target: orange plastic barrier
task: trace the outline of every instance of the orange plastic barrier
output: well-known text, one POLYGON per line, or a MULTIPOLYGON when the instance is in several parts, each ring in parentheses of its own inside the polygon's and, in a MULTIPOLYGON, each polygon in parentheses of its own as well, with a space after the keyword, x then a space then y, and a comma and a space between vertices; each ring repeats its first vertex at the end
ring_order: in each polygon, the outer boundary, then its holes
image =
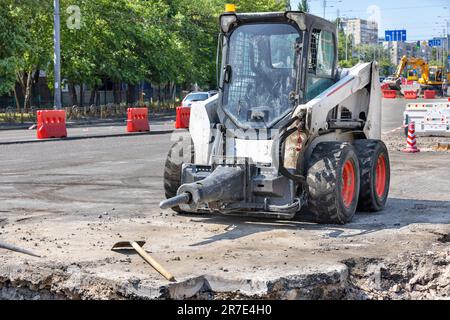
POLYGON ((37 138, 40 139, 59 138, 63 138, 67 137, 66 119, 66 115, 65 111, 59 110, 41 110, 37 112, 37 138))
POLYGON ((127 112, 128 116, 127 123, 127 132, 141 132, 150 131, 150 127, 148 117, 148 108, 128 108, 127 112))
POLYGON ((177 107, 176 110, 176 121, 175 128, 178 129, 184 129, 189 128, 190 116, 191 107, 177 107))
POLYGON ((387 99, 395 99, 397 95, 397 91, 393 90, 383 90, 383 97, 387 99))
POLYGON ((404 91, 404 95, 405 99, 417 99, 418 97, 418 95, 417 91, 404 91))
POLYGON ((425 90, 424 93, 424 98, 427 99, 435 99, 436 96, 436 92, 433 90, 425 90))

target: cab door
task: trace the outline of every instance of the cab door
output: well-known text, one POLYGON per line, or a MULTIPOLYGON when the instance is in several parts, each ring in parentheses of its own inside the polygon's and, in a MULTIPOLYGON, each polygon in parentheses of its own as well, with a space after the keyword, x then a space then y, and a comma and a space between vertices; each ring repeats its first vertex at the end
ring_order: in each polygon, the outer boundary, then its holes
POLYGON ((308 58, 307 65, 306 97, 306 101, 310 101, 316 97, 336 83, 336 75, 337 53, 335 33, 327 30, 322 30, 318 27, 313 29, 310 35, 308 58))

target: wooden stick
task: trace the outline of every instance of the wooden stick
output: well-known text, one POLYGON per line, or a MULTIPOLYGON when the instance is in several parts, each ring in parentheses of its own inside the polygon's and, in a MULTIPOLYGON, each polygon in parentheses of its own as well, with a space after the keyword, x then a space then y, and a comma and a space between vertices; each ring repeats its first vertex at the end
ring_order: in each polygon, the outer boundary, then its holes
POLYGON ((155 260, 140 246, 135 242, 131 242, 131 244, 138 254, 147 262, 158 272, 163 276, 169 281, 174 282, 176 281, 173 275, 166 270, 155 260))

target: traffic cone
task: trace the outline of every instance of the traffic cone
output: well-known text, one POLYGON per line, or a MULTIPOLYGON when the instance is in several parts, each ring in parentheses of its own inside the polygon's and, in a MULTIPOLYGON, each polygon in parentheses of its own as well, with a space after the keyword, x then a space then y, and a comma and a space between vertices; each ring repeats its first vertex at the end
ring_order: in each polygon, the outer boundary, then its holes
POLYGON ((403 152, 408 153, 417 153, 421 151, 417 148, 416 143, 415 124, 416 123, 412 122, 409 124, 408 131, 407 144, 407 148, 403 150, 403 152))

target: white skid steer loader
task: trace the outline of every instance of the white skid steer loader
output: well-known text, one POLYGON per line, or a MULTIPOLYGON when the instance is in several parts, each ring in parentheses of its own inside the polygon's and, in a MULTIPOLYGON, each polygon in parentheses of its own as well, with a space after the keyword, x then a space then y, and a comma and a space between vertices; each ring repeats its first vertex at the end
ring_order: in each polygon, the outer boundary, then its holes
POLYGON ((311 212, 319 223, 344 224, 350 222, 357 210, 370 212, 383 210, 388 197, 390 180, 390 165, 388 151, 381 139, 381 92, 377 62, 360 64, 351 69, 342 70, 337 67, 337 38, 335 25, 328 21, 302 12, 291 11, 282 13, 262 13, 240 14, 228 12, 221 15, 218 60, 219 94, 206 101, 192 104, 189 132, 175 143, 168 155, 164 176, 164 183, 167 200, 160 203, 161 209, 172 208, 177 212, 198 213, 212 212, 233 215, 247 215, 280 219, 291 219, 304 208, 311 212))

